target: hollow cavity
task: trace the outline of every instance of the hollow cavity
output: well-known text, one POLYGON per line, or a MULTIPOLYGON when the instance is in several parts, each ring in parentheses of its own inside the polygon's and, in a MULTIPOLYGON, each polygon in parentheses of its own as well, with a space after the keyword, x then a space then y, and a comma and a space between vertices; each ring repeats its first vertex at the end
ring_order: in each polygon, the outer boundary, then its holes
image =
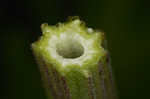
POLYGON ((69 38, 65 39, 61 41, 59 41, 56 45, 56 50, 58 54, 59 55, 63 57, 64 58, 68 58, 72 59, 73 58, 77 58, 83 55, 84 51, 84 49, 80 42, 77 40, 69 38))

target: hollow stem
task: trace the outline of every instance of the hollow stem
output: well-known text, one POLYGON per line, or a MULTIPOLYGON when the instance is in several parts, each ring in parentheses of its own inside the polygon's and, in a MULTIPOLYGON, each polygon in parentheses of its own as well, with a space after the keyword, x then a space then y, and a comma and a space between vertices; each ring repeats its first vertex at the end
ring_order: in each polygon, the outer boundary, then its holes
POLYGON ((60 23, 56 26, 50 26, 47 24, 42 24, 42 26, 41 26, 43 34, 38 41, 34 42, 32 45, 32 49, 37 62, 39 66, 44 84, 47 94, 49 98, 47 99, 116 99, 115 92, 114 84, 112 78, 111 70, 109 66, 108 53, 105 48, 103 48, 104 39, 105 41, 104 35, 102 32, 96 31, 90 28, 87 28, 83 23, 83 22, 78 19, 74 19, 66 23, 60 23))

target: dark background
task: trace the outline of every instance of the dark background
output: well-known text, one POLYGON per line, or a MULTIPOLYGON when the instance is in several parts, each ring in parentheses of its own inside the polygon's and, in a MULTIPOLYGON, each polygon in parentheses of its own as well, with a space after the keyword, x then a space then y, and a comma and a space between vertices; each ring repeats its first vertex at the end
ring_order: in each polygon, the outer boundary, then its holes
POLYGON ((150 2, 143 0, 1 0, 0 5, 0 41, 1 49, 0 47, 1 65, 2 69, 1 70, 1 90, 3 95, 1 99, 45 99, 44 89, 42 87, 40 76, 37 65, 36 65, 30 48, 30 44, 38 38, 41 34, 40 26, 42 22, 46 22, 50 24, 55 24, 60 21, 62 22, 66 20, 68 16, 72 16, 77 15, 83 20, 87 23, 87 26, 100 29, 104 31, 106 35, 108 42, 108 47, 111 55, 112 63, 113 68, 119 95, 120 99, 150 99, 150 88, 149 86, 150 82, 149 78, 150 72, 150 22, 150 2))

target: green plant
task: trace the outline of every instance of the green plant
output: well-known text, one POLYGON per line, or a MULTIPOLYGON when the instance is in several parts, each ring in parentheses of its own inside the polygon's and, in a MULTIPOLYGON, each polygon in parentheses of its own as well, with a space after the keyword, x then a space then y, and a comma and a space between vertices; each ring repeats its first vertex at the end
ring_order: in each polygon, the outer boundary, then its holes
POLYGON ((41 26, 43 35, 39 38, 40 39, 32 44, 32 49, 35 57, 40 69, 45 88, 49 99, 116 99, 116 96, 114 88, 114 83, 113 83, 111 71, 109 63, 109 56, 107 51, 104 47, 105 43, 104 33, 100 32, 101 31, 94 30, 91 28, 87 28, 84 23, 77 18, 76 18, 64 23, 59 23, 55 26, 50 26, 47 24, 42 24, 41 26))

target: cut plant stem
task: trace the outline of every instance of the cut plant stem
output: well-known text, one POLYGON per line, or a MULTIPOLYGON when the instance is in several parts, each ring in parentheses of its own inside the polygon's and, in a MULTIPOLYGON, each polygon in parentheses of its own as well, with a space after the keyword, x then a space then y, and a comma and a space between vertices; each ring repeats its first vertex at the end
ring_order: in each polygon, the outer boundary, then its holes
POLYGON ((34 42, 32 45, 32 49, 35 56, 41 72, 42 77, 47 94, 49 98, 47 99, 116 99, 116 96, 114 88, 114 84, 112 78, 111 70, 109 66, 108 55, 108 53, 106 49, 102 46, 105 40, 104 35, 102 32, 93 30, 92 28, 87 28, 84 23, 77 18, 78 19, 73 19, 68 22, 64 23, 59 23, 58 25, 54 26, 50 26, 47 24, 42 24, 41 26, 43 34, 38 41, 34 42))

